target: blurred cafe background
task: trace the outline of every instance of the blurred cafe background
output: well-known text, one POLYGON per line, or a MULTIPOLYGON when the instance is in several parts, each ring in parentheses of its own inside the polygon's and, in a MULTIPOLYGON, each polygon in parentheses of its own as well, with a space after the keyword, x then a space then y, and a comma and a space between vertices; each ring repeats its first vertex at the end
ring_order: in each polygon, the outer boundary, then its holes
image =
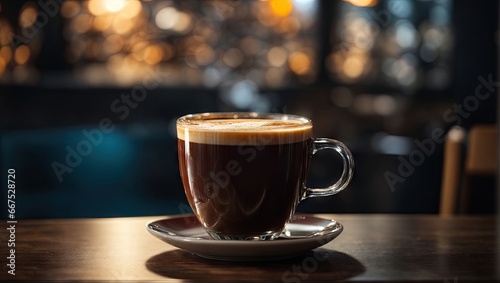
MULTIPOLYGON (((254 0, 170 0, 160 1, 108 0, 16 0, 0 0, 0 176, 5 180, 9 167, 16 170, 16 215, 21 218, 107 217, 189 213, 180 180, 176 152, 175 119, 183 114, 213 111, 247 111, 288 113, 309 116, 314 122, 315 137, 332 137, 345 142, 352 150, 356 163, 354 179, 346 190, 333 197, 306 200, 299 205, 299 211, 311 213, 437 213, 439 208, 443 161, 443 142, 432 142, 433 132, 445 132, 456 124, 468 129, 475 124, 494 124, 497 120, 499 25, 499 1, 405 0, 254 0), (486 98, 470 100, 479 84, 492 93, 486 98), (411 155, 418 150, 425 155, 411 155)), ((308 182, 312 186, 324 186, 337 177, 331 173, 342 165, 327 152, 314 157, 308 182)), ((495 177, 477 179, 473 213, 495 212, 495 177)), ((2 217, 6 217, 6 187, 1 192, 2 217)))

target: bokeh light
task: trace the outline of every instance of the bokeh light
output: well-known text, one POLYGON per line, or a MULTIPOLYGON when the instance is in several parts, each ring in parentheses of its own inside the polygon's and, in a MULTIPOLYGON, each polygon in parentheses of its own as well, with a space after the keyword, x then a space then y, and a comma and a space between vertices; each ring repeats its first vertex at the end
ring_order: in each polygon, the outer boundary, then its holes
POLYGON ((223 58, 222 58, 224 63, 228 66, 232 68, 236 68, 242 64, 244 59, 244 55, 242 51, 236 48, 230 48, 224 52, 223 58))
POLYGON ((155 65, 162 61, 164 53, 162 47, 158 45, 150 45, 144 49, 143 55, 144 57, 144 62, 145 62, 150 65, 155 65))
POLYGON ((91 30, 93 18, 88 14, 80 14, 73 20, 72 25, 74 32, 81 34, 85 33, 91 30))
POLYGON ((123 8, 120 13, 123 17, 130 19, 132 19, 136 17, 142 10, 142 6, 140 2, 141 1, 133 0, 127 0, 123 8))
POLYGON ((22 8, 20 13, 19 20, 19 25, 23 28, 28 28, 32 26, 35 22, 37 18, 37 9, 36 5, 32 2, 27 2, 22 8))
POLYGON ((103 46, 103 50, 108 56, 114 54, 118 52, 123 48, 124 42, 123 38, 119 35, 115 34, 110 34, 112 35, 107 36, 104 42, 103 46))
POLYGON ((166 7, 158 11, 158 12, 155 17, 155 22, 157 26, 161 29, 166 30, 172 29, 176 24, 179 19, 179 14, 178 10, 172 7, 166 7))
POLYGON ((308 55, 306 53, 299 51, 297 51, 292 53, 289 59, 289 65, 291 70, 298 75, 302 75, 306 74, 310 72, 312 68, 312 62, 308 55))
POLYGON ((88 3, 88 8, 91 14, 95 15, 96 16, 108 13, 115 13, 121 11, 126 5, 127 0, 89 0, 88 3))
POLYGON ((66 0, 68 1, 64 1, 61 7, 61 15, 66 18, 70 18, 75 17, 79 13, 81 9, 80 5, 77 1, 73 0, 66 0))
POLYGON ((369 7, 373 6, 377 4, 378 0, 345 0, 353 5, 361 7, 369 7))
POLYGON ((209 64, 213 62, 215 58, 215 53, 211 46, 207 44, 202 44, 196 49, 195 54, 195 59, 198 64, 204 66, 209 64))
POLYGON ((16 63, 20 65, 26 64, 30 57, 30 49, 25 45, 20 45, 20 46, 16 48, 14 56, 15 60, 16 63))
POLYGON ((121 10, 125 7, 127 1, 125 0, 104 0, 103 3, 104 8, 109 12, 117 12, 121 10))
POLYGON ((7 65, 3 58, 0 58, 0 77, 2 77, 5 72, 6 68, 6 64, 7 65))
POLYGON ((276 67, 280 67, 286 63, 287 59, 287 50, 282 47, 276 46, 271 48, 270 48, 267 54, 267 59, 270 65, 276 67))
POLYGON ((134 22, 129 19, 124 17, 120 14, 113 18, 112 29, 116 34, 122 35, 126 34, 130 32, 134 26, 134 22))
POLYGON ((97 31, 103 32, 110 28, 113 22, 114 17, 111 15, 102 15, 94 17, 93 24, 93 28, 97 31))
POLYGON ((343 64, 343 71, 346 76, 350 78, 358 78, 362 73, 364 69, 364 62, 361 56, 359 55, 354 54, 348 57, 347 57, 343 64))
POLYGON ((291 13, 293 8, 293 4, 291 0, 269 0, 269 4, 273 13, 277 15, 282 17, 287 16, 291 13))
POLYGON ((6 21, 1 19, 0 19, 0 45, 2 45, 2 46, 10 44, 12 38, 13 32, 11 25, 6 21))
POLYGON ((11 60, 13 53, 12 48, 9 46, 4 46, 0 48, 0 58, 2 58, 5 65, 9 63, 11 60))

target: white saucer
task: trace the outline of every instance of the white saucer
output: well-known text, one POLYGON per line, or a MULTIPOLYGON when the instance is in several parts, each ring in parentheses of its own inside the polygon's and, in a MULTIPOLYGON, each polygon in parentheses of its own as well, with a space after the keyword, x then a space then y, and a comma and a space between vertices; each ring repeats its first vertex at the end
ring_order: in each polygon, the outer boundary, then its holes
POLYGON ((323 245, 331 241, 339 235, 343 231, 343 226, 335 220, 329 220, 303 214, 296 214, 287 226, 282 234, 278 239, 270 241, 219 240, 215 240, 209 237, 200 223, 194 215, 182 216, 155 221, 147 224, 147 230, 156 237, 174 246, 191 252, 199 256, 212 259, 239 261, 273 260, 293 257, 323 245))

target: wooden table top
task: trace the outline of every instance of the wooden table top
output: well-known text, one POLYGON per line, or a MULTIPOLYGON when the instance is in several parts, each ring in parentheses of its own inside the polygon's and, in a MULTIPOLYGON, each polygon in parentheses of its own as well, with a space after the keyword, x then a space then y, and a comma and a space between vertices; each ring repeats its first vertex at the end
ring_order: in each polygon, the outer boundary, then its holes
POLYGON ((335 219, 344 225, 344 230, 340 236, 325 246, 292 259, 266 262, 228 262, 205 259, 169 245, 150 235, 145 228, 146 223, 165 217, 108 218, 104 219, 20 220, 15 224, 15 275, 9 274, 6 266, 10 250, 7 246, 10 233, 2 228, 0 247, 1 255, 1 267, 0 280, 85 281, 177 281, 181 280, 236 281, 269 281, 292 282, 321 281, 409 281, 454 282, 500 281, 500 244, 496 229, 496 220, 494 216, 470 216, 440 217, 436 215, 317 215, 322 217, 335 219), (321 261, 311 261, 318 254, 328 257, 321 261))

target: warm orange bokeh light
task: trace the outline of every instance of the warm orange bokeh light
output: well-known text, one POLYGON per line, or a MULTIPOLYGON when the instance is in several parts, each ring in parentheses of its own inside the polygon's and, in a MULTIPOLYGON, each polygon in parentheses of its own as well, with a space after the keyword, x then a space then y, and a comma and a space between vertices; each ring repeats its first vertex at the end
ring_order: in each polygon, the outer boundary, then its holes
POLYGON ((356 6, 363 7, 371 7, 377 4, 378 0, 344 0, 356 6))
POLYGON ((37 16, 37 9, 35 5, 35 4, 28 2, 28 3, 24 5, 20 14, 19 21, 19 23, 22 28, 26 28, 30 27, 35 23, 37 16))
POLYGON ((97 16, 94 18, 93 25, 94 29, 101 32, 107 30, 111 25, 113 21, 113 15, 106 14, 106 15, 97 16))
POLYGON ((361 56, 357 55, 352 55, 348 57, 347 58, 343 64, 343 70, 345 75, 350 78, 356 78, 360 76, 363 73, 364 69, 364 61, 361 56))
POLYGON ((75 32, 80 33, 84 33, 90 30, 92 26, 92 18, 90 15, 86 14, 81 14, 74 18, 74 19, 72 23, 72 27, 75 32))
POLYGON ((2 60, 4 59, 0 58, 0 79, 4 73, 6 68, 6 63, 2 60))
POLYGON ((16 49, 14 57, 17 64, 21 65, 25 64, 28 60, 30 56, 30 49, 25 45, 21 45, 16 49))
POLYGON ((104 7, 104 2, 97 0, 90 0, 88 3, 88 8, 91 14, 95 16, 101 15, 106 13, 106 11, 104 7))
POLYGON ((5 45, 9 44, 12 39, 13 32, 11 27, 8 22, 1 20, 0 21, 0 45, 5 45))
POLYGON ((0 49, 0 58, 2 58, 5 64, 8 64, 10 61, 12 57, 12 50, 10 46, 5 46, 1 48, 0 49))
POLYGON ((120 11, 127 5, 127 1, 123 0, 90 0, 88 3, 88 8, 91 13, 92 14, 96 16, 98 15, 102 15, 106 13, 115 13, 120 11))
POLYGON ((79 3, 73 0, 68 0, 63 3, 61 7, 61 13, 63 17, 70 18, 75 17, 79 13, 81 9, 79 3))
POLYGON ((113 20, 112 28, 115 33, 122 35, 129 33, 133 28, 134 26, 134 22, 129 20, 130 19, 125 18, 120 15, 117 15, 113 20))
POLYGON ((121 12, 120 12, 122 16, 123 16, 130 19, 136 17, 142 10, 142 5, 140 1, 127 1, 121 12))
POLYGON ((126 0, 105 0, 103 6, 107 12, 111 12, 112 13, 114 12, 118 12, 124 8, 127 2, 126 0))
POLYGON ((163 51, 160 45, 151 45, 147 47, 146 47, 143 52, 143 59, 147 64, 151 65, 155 65, 159 63, 163 58, 163 51))
POLYGON ((311 69, 311 64, 312 64, 311 60, 308 55, 303 52, 298 51, 293 53, 290 57, 289 62, 289 66, 291 70, 295 73, 299 75, 304 75, 308 73, 311 69))
POLYGON ((289 0, 272 0, 269 2, 272 12, 273 10, 273 13, 279 16, 288 16, 292 11, 293 7, 293 3, 289 0))
POLYGON ((297 18, 293 17, 286 17, 281 20, 278 26, 278 29, 283 33, 287 33, 292 35, 297 33, 301 28, 301 24, 299 20, 297 18))

